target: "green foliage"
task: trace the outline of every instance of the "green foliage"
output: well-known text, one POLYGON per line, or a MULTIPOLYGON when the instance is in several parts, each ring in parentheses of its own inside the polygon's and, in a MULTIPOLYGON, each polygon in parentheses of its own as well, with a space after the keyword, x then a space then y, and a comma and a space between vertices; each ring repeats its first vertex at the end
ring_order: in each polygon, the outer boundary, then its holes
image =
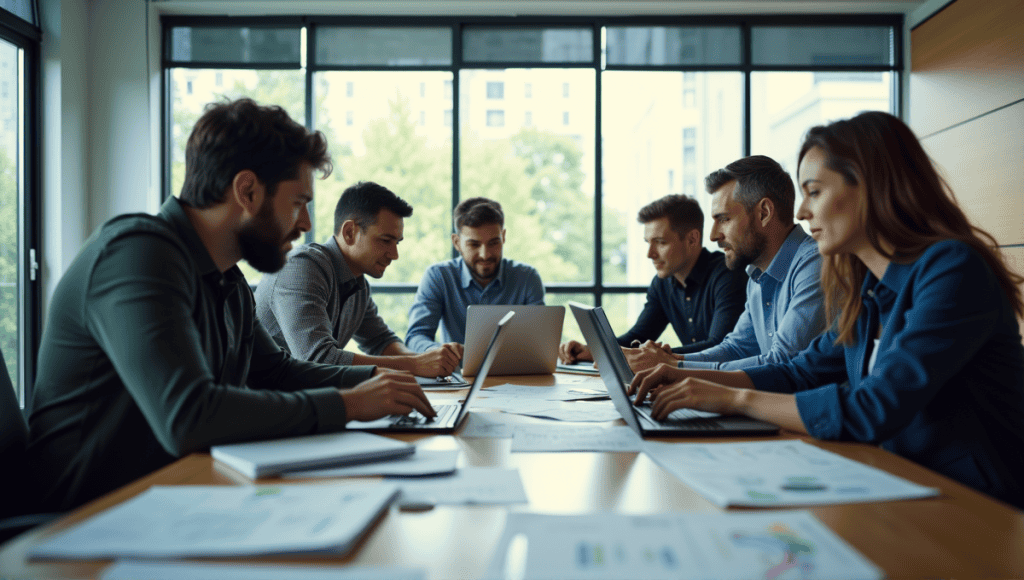
MULTIPOLYGON (((585 190, 584 152, 573 138, 526 128, 508 139, 484 140, 468 129, 462 131, 460 159, 460 198, 482 196, 501 201, 506 217, 507 240, 504 256, 536 266, 545 282, 588 282, 594 279, 594 195, 585 190)), ((373 181, 386 186, 412 205, 415 213, 405 221, 405 239, 399 247, 400 259, 390 266, 380 283, 418 284, 424 269, 451 256, 452 168, 452 140, 434 143, 418 132, 410 101, 396 93, 387 117, 369 121, 362 135, 365 154, 357 155, 337 141, 324 102, 329 92, 324 85, 317 89, 316 116, 317 128, 326 134, 334 160, 334 173, 326 180, 317 182, 313 216, 316 241, 323 242, 333 231, 333 210, 344 188, 358 181, 373 181)), ((303 86, 290 71, 257 71, 258 81, 253 88, 239 83, 221 95, 231 99, 245 94, 264 104, 282 104, 297 118, 302 118, 303 86)), ((399 335, 404 337, 412 294, 378 294, 374 296, 383 317, 399 335)), ((605 262, 625 245, 625 216, 605 208, 603 236, 605 262)), ((183 152, 189 131, 201 112, 181 110, 177 96, 174 110, 175 144, 183 152)), ((624 266, 606 268, 606 279, 625 279, 624 266)), ((177 160, 172 170, 179 189, 184 161, 177 160)), ((243 268, 250 280, 255 280, 250 269, 243 268)))

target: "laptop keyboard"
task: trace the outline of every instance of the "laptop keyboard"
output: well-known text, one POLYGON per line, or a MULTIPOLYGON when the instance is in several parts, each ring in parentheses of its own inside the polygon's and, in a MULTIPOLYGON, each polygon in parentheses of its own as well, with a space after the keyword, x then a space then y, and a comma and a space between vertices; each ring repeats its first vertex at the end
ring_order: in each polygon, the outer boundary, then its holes
POLYGON ((437 414, 436 418, 427 418, 418 411, 414 409, 407 415, 398 416, 393 425, 406 427, 411 426, 446 425, 446 422, 457 413, 461 405, 437 405, 432 407, 437 414))
POLYGON ((691 409, 679 409, 671 413, 665 420, 659 421, 651 417, 651 406, 648 401, 636 407, 638 412, 659 425, 677 430, 711 431, 724 429, 722 425, 716 420, 719 415, 691 409))

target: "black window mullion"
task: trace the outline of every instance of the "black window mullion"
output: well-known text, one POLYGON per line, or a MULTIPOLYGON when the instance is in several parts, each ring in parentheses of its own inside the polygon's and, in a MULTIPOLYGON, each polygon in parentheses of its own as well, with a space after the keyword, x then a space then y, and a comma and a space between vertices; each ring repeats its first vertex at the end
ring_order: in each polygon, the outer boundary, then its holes
MULTIPOLYGON (((453 145, 452 158, 452 202, 450 215, 452 215, 460 199, 460 144, 461 140, 460 133, 460 89, 461 71, 463 66, 462 51, 462 25, 456 22, 452 27, 452 141, 453 145)), ((452 259, 459 257, 454 245, 451 250, 452 259)), ((454 222, 451 230, 455 233, 454 222)))
POLYGON ((594 25, 593 62, 593 67, 595 71, 595 124, 594 159, 595 175, 594 182, 595 186, 594 197, 594 273, 593 277, 594 291, 594 302, 596 306, 601 306, 603 296, 601 290, 603 282, 603 197, 602 174, 603 170, 602 125, 602 52, 603 48, 602 37, 602 27, 599 23, 594 25))
POLYGON ((750 156, 752 147, 752 114, 751 110, 752 80, 751 64, 752 58, 751 25, 745 22, 741 25, 741 57, 744 68, 743 85, 744 94, 743 101, 743 120, 742 150, 745 157, 750 156))
MULTIPOLYGON (((304 73, 305 93, 305 119, 307 130, 314 131, 316 126, 315 100, 313 78, 313 72, 316 60, 315 45, 316 26, 312 23, 306 23, 306 56, 304 73)), ((309 243, 316 239, 318 224, 312 219, 312 228, 304 235, 304 242, 309 243)), ((306 208, 315 215, 314 203, 311 199, 306 208)))

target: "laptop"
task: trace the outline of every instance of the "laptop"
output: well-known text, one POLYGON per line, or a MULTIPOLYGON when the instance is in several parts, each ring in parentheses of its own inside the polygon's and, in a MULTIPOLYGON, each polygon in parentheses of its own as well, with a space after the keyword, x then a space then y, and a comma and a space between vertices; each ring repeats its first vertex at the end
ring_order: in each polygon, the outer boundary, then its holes
POLYGON ((515 311, 515 318, 507 331, 503 349, 494 362, 490 372, 495 375, 551 374, 555 371, 565 312, 564 306, 524 305, 469 305, 468 309, 463 360, 463 375, 476 375, 484 357, 484 346, 495 325, 507 312, 515 311))
POLYGON ((629 427, 641 436, 692 436, 696 437, 730 435, 773 435, 780 430, 776 425, 740 415, 723 415, 690 409, 679 409, 660 422, 652 417, 649 401, 639 406, 633 404, 627 393, 627 389, 634 376, 602 308, 569 302, 569 304, 590 349, 598 365, 600 375, 607 388, 609 396, 629 427))
POLYGON ((347 430, 386 432, 422 432, 436 434, 449 434, 457 430, 468 414, 469 407, 477 394, 482 388, 494 360, 500 351, 511 320, 517 313, 510 311, 498 322, 492 332, 483 356, 483 361, 468 393, 462 404, 444 404, 432 405, 438 415, 431 420, 415 410, 406 415, 392 415, 373 421, 348 421, 347 430))

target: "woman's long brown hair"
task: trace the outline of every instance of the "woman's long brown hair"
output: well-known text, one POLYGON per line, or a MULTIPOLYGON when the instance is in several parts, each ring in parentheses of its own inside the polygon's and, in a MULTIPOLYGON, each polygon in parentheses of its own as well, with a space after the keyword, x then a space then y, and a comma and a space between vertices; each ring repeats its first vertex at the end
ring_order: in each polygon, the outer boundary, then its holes
MULTIPOLYGON (((995 275, 1018 317, 1024 317, 1024 304, 1018 284, 1024 283, 1024 278, 1007 269, 994 238, 987 232, 972 225, 956 202, 953 192, 935 169, 913 132, 898 118, 883 112, 866 112, 849 119, 810 129, 800 150, 797 166, 811 148, 817 147, 825 154, 827 168, 841 174, 848 185, 865 184, 866 198, 861 204, 860 217, 868 239, 873 248, 892 261, 905 263, 916 260, 932 243, 952 239, 968 244, 983 257, 995 275), (891 253, 883 248, 880 239, 895 247, 891 253)), ((838 330, 837 343, 852 344, 855 340, 855 326, 862 307, 860 290, 867 271, 866 267, 854 254, 837 254, 823 258, 822 285, 828 319, 838 330)))

